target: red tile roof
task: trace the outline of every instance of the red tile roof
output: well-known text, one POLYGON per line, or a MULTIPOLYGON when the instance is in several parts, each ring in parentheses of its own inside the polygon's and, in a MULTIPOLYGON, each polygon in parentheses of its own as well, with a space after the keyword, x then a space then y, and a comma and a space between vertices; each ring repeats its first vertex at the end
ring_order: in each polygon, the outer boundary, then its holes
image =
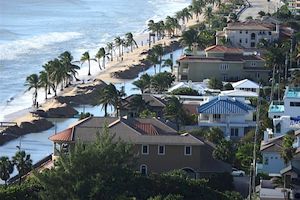
POLYGON ((72 141, 72 128, 68 128, 68 129, 62 131, 54 135, 53 135, 50 137, 48 138, 52 141, 63 142, 69 141, 72 141))
POLYGON ((231 47, 227 47, 222 45, 215 45, 211 46, 205 49, 205 52, 216 52, 231 53, 243 53, 243 50, 238 48, 231 47))
POLYGON ((137 123, 133 126, 136 126, 134 127, 142 131, 144 133, 142 134, 151 135, 159 135, 158 131, 152 124, 148 123, 137 123))

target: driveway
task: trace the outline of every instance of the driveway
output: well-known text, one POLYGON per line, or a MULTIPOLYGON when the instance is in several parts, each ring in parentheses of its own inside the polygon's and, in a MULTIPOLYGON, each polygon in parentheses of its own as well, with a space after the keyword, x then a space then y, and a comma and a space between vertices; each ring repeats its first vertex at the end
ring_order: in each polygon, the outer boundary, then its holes
POLYGON ((270 0, 269 2, 266 0, 248 0, 248 1, 251 5, 251 7, 247 8, 240 16, 240 21, 244 21, 248 16, 252 16, 254 19, 260 16, 258 14, 259 11, 263 11, 266 13, 274 13, 277 9, 278 8, 283 5, 280 1, 281 0, 270 0))
POLYGON ((249 176, 245 176, 243 177, 233 177, 235 189, 235 191, 239 192, 245 199, 248 195, 249 189, 249 176))

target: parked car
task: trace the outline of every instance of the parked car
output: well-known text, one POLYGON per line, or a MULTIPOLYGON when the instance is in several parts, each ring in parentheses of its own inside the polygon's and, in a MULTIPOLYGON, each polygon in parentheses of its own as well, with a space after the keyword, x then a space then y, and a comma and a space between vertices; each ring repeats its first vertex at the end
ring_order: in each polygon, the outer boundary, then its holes
POLYGON ((245 176, 245 172, 243 170, 235 169, 237 168, 232 168, 232 172, 231 175, 234 176, 245 176))

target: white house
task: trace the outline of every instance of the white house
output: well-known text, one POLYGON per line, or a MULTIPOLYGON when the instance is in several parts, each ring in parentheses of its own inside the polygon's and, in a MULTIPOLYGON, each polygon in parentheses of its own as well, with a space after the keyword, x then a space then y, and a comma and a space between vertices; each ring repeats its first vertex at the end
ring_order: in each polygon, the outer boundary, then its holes
POLYGON ((300 128, 299 121, 300 123, 300 88, 295 88, 287 87, 282 101, 272 101, 269 107, 268 114, 269 118, 273 120, 274 131, 275 137, 284 134, 290 130, 296 130, 300 128))
POLYGON ((175 85, 168 89, 168 92, 171 92, 177 89, 182 88, 190 88, 194 90, 198 91, 198 93, 202 95, 205 94, 205 91, 208 90, 207 84, 203 82, 194 82, 188 81, 190 82, 179 82, 175 84, 175 85))
POLYGON ((216 36, 216 45, 220 44, 222 40, 223 40, 227 41, 234 46, 238 47, 247 48, 257 48, 258 43, 263 39, 269 42, 272 42, 279 39, 279 25, 275 25, 271 23, 266 23, 259 20, 249 20, 244 22, 238 22, 230 23, 222 30, 224 31, 217 31, 216 36))
POLYGON ((233 83, 232 84, 232 85, 235 90, 239 90, 255 92, 258 94, 259 92, 259 88, 260 88, 259 84, 256 83, 252 81, 247 79, 243 79, 243 80, 233 83))
POLYGON ((197 110, 199 115, 198 118, 198 126, 203 127, 219 127, 223 131, 225 136, 230 139, 231 138, 238 138, 243 137, 245 133, 247 133, 249 129, 254 128, 256 124, 254 120, 253 121, 253 116, 254 108, 240 100, 226 96, 219 96, 213 98, 207 102, 199 106, 197 110))

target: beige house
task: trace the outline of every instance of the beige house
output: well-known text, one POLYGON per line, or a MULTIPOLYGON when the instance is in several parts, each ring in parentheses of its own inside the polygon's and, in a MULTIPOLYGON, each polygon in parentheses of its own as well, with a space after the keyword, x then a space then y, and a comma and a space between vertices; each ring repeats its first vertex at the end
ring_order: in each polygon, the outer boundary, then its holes
POLYGON ((216 44, 221 44, 222 42, 220 41, 226 41, 232 45, 236 47, 247 48, 257 48, 259 42, 263 39, 269 42, 271 42, 275 41, 279 39, 279 25, 275 25, 271 23, 266 23, 262 21, 258 20, 249 20, 251 21, 239 22, 230 23, 222 30, 224 31, 218 31, 216 34, 216 44))
POLYGON ((216 78, 221 81, 236 81, 241 80, 246 78, 255 81, 260 82, 258 81, 268 82, 270 69, 265 67, 265 60, 259 56, 252 52, 245 52, 241 49, 219 45, 215 45, 205 49, 205 55, 192 55, 190 56, 186 55, 182 57, 178 60, 179 64, 176 74, 178 81, 190 81, 197 82, 202 81, 209 78, 216 78))
POLYGON ((108 124, 110 133, 115 134, 115 140, 120 139, 129 143, 134 144, 135 153, 137 154, 137 170, 144 174, 155 172, 159 173, 177 169, 181 169, 185 170, 195 177, 206 175, 210 173, 227 172, 231 172, 231 166, 221 161, 217 160, 212 157, 213 145, 207 143, 189 134, 180 134, 170 126, 159 120, 154 118, 148 119, 128 118, 113 118, 91 117, 80 121, 69 128, 49 138, 54 144, 54 158, 62 153, 68 152, 74 145, 78 141, 85 143, 95 141, 97 132, 101 131, 105 123, 108 124))

